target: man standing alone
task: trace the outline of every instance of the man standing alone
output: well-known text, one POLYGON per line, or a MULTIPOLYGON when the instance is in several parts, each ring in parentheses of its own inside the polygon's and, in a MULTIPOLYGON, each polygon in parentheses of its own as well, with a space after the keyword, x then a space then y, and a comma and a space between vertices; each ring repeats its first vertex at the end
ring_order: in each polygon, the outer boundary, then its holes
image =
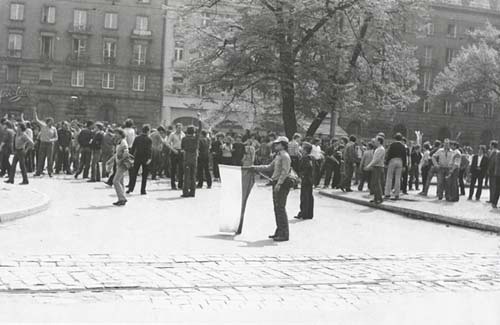
POLYGON ((189 126, 187 129, 187 136, 183 138, 181 143, 181 147, 184 157, 183 166, 184 164, 184 174, 183 193, 181 197, 195 197, 196 184, 195 179, 196 170, 196 166, 198 158, 198 151, 200 140, 200 136, 202 127, 202 123, 200 119, 200 115, 198 113, 199 125, 198 130, 195 136, 195 131, 194 126, 189 126))
POLYGON ((57 131, 53 124, 54 123, 52 118, 47 118, 45 122, 41 121, 38 117, 36 108, 35 107, 34 112, 35 121, 39 124, 41 128, 39 136, 40 144, 39 146, 37 171, 34 176, 41 176, 44 166, 46 159, 47 161, 47 167, 48 175, 52 178, 53 156, 54 145, 58 140, 58 136, 57 131))
POLYGON ((134 141, 131 149, 130 154, 134 156, 134 164, 130 173, 130 177, 129 188, 127 194, 134 192, 139 169, 142 167, 142 176, 141 191, 141 195, 146 195, 146 189, 147 179, 149 171, 149 166, 151 162, 152 156, 152 141, 149 136, 150 130, 150 126, 145 124, 142 128, 142 132, 141 135, 137 136, 134 141))
POLYGON ((167 141, 167 145, 171 151, 170 150, 171 166, 171 189, 176 191, 177 187, 176 182, 176 177, 178 177, 178 184, 179 188, 183 188, 183 167, 182 165, 183 161, 182 154, 181 149, 182 151, 181 143, 182 145, 182 139, 186 136, 182 130, 182 124, 176 124, 176 128, 175 132, 171 133, 167 141))

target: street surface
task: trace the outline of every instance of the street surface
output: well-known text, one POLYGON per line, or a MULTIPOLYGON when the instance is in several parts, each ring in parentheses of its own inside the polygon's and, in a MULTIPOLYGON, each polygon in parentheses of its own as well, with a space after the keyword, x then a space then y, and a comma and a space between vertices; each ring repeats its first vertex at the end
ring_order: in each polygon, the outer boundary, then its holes
MULTIPOLYGON (((150 183, 147 196, 132 195, 124 208, 113 207, 114 190, 101 183, 90 184, 67 176, 32 180, 32 187, 52 197, 50 210, 40 214, 0 225, 0 321, 92 321, 233 322, 370 324, 500 324, 500 239, 497 235, 415 220, 322 197, 316 196, 315 220, 290 223, 290 241, 278 244, 266 238, 275 230, 270 188, 259 184, 254 189, 249 200, 243 235, 235 237, 218 234, 217 212, 220 199, 217 189, 197 191, 196 199, 180 199, 180 191, 171 191, 166 180, 150 183)), ((288 210, 290 219, 297 213, 299 191, 293 191, 289 197, 288 210)))

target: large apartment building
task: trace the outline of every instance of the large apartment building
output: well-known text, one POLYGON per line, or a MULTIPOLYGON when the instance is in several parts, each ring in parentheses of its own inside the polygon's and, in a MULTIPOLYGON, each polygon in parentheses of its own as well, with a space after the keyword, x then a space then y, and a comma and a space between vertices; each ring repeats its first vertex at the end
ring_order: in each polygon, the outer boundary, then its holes
POLYGON ((133 118, 137 123, 148 122, 159 123, 162 97, 162 64, 164 17, 162 10, 164 0, 0 0, 0 114, 12 113, 18 115, 23 112, 30 118, 32 105, 36 105, 42 117, 52 116, 57 120, 72 119, 120 122, 127 118, 133 118))
POLYGON ((484 27, 487 20, 500 28, 500 8, 496 0, 440 0, 432 3, 430 15, 431 21, 427 26, 425 35, 409 34, 409 40, 418 46, 417 54, 420 62, 420 83, 418 94, 421 99, 417 104, 400 111, 376 113, 369 121, 340 119, 339 123, 348 133, 371 137, 381 131, 391 136, 396 132, 401 132, 410 138, 415 139, 415 131, 422 131, 426 140, 449 138, 454 139, 458 138, 461 143, 475 145, 488 143, 491 139, 500 137, 498 109, 499 103, 486 102, 470 103, 458 103, 451 98, 442 97, 432 100, 428 99, 428 91, 431 87, 435 78, 459 51, 461 47, 466 45, 470 42, 469 31, 484 27))

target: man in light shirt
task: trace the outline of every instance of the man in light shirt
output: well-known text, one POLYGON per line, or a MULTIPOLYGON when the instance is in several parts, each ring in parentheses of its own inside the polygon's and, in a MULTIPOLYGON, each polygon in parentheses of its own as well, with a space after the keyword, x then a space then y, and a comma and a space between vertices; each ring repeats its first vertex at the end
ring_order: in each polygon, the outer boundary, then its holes
POLYGON ((180 123, 176 123, 176 131, 169 135, 167 142, 167 145, 171 151, 170 153, 171 161, 171 190, 176 190, 177 188, 183 189, 183 164, 182 143, 182 139, 186 136, 182 130, 184 126, 180 123), (178 184, 178 188, 176 183, 176 176, 179 179, 178 184))
POLYGON ((34 112, 35 121, 39 124, 41 129, 40 131, 39 138, 40 142, 39 147, 37 164, 37 171, 34 176, 41 176, 44 166, 46 159, 47 161, 47 169, 49 177, 52 177, 53 159, 54 144, 58 141, 58 134, 56 129, 54 126, 54 122, 52 118, 47 118, 45 122, 42 121, 38 118, 36 106, 34 112))
POLYGON ((127 143, 129 148, 131 148, 136 137, 136 133, 134 127, 133 129, 134 123, 135 122, 131 119, 127 119, 125 122, 125 128, 122 130, 125 132, 126 138, 127 143))
POLYGON ((450 174, 450 173, 454 164, 454 160, 456 152, 450 148, 450 139, 445 139, 443 143, 443 147, 438 150, 432 157, 433 165, 438 167, 438 180, 437 191, 438 199, 442 200, 444 195, 446 183, 446 179, 450 174))
POLYGON ((375 150, 372 159, 364 169, 364 171, 371 171, 371 176, 370 174, 371 180, 369 186, 370 186, 370 190, 373 194, 374 198, 371 203, 379 204, 383 202, 382 193, 383 192, 382 185, 382 181, 384 173, 385 159, 384 137, 377 136, 372 142, 376 149, 375 150))

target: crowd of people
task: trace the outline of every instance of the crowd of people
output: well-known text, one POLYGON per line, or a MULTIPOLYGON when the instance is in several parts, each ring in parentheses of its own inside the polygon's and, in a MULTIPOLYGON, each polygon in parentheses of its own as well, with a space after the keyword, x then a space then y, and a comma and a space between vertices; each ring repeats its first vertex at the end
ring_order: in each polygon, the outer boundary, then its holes
POLYGON ((301 186, 300 210, 295 219, 312 219, 314 212, 313 189, 319 187, 338 189, 350 193, 354 184, 360 192, 364 190, 366 184, 375 205, 389 199, 398 200, 409 191, 422 189, 420 195, 427 196, 433 178, 437 176, 437 199, 455 202, 466 193, 466 182, 470 183, 468 199, 480 200, 483 187, 489 182, 490 190, 489 202, 496 209, 500 194, 500 155, 497 141, 491 141, 488 148, 482 144, 475 154, 472 148, 449 140, 420 143, 422 139, 410 143, 399 132, 389 141, 382 132, 369 141, 360 141, 354 136, 328 140, 296 134, 290 139, 269 132, 264 136, 247 131, 243 134, 234 133, 210 132, 203 129, 200 117, 197 128, 180 124, 169 127, 160 126, 154 129, 146 123, 139 130, 129 118, 121 125, 90 121, 83 123, 76 121, 63 121, 56 124, 52 118, 39 119, 35 108, 33 121, 25 121, 22 115, 17 119, 5 117, 0 122, 0 176, 7 177, 6 183, 14 184, 16 169, 19 163, 23 185, 29 184, 28 173, 33 173, 33 177, 63 173, 95 183, 105 178, 105 184, 114 187, 118 198, 114 205, 123 207, 127 202, 127 195, 134 192, 138 175, 142 172, 140 195, 146 195, 148 179, 170 178, 171 190, 182 189, 182 197, 194 197, 197 188, 212 188, 212 183, 221 181, 219 165, 235 165, 262 174, 273 187, 273 198, 277 229, 270 237, 277 241, 289 240, 288 221, 285 207, 289 190, 301 186), (128 173, 128 185, 123 181, 128 173))

